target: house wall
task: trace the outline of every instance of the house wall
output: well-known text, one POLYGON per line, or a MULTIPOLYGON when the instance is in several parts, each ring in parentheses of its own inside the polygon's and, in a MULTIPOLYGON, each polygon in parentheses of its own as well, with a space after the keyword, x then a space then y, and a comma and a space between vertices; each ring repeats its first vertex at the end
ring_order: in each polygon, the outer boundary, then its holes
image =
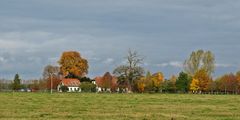
POLYGON ((68 87, 68 92, 81 92, 81 89, 78 87, 68 87))

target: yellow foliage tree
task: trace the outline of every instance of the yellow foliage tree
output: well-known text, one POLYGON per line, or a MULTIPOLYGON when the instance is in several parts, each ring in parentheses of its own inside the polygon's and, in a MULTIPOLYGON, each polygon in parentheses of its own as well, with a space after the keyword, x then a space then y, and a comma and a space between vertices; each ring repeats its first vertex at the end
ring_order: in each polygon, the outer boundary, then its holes
POLYGON ((190 90, 194 92, 198 92, 200 88, 199 85, 200 87, 199 82, 199 80, 194 78, 191 83, 190 86, 190 90))
POLYGON ((139 81, 138 79, 137 86, 138 90, 141 94, 142 93, 145 91, 146 84, 145 83, 145 77, 142 77, 142 79, 141 77, 139 81))
POLYGON ((161 85, 164 79, 164 77, 163 73, 159 72, 152 75, 153 86, 159 88, 161 85))
POLYGON ((60 70, 63 75, 66 76, 71 75, 77 77, 75 76, 80 77, 81 77, 87 74, 88 72, 88 61, 86 59, 82 58, 79 52, 75 51, 66 51, 68 52, 63 52, 63 53, 59 61, 60 66, 60 70))
POLYGON ((211 81, 211 79, 209 75, 206 70, 202 69, 198 71, 197 71, 194 76, 193 79, 197 79, 199 81, 198 85, 200 93, 201 92, 207 91, 210 83, 211 81))

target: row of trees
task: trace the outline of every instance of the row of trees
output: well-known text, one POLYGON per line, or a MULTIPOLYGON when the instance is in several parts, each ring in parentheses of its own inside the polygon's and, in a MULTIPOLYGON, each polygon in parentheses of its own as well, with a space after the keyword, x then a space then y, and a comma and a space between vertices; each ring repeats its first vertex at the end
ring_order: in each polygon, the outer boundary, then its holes
MULTIPOLYGON (((165 79, 163 73, 159 72, 152 74, 149 72, 146 73, 144 68, 141 66, 144 59, 135 51, 129 50, 128 54, 125 58, 127 62, 124 64, 119 66, 113 70, 113 76, 110 75, 110 73, 106 73, 103 77, 104 80, 102 80, 101 86, 105 88, 110 85, 110 81, 112 78, 116 78, 116 83, 115 88, 124 89, 128 89, 133 92, 182 92, 203 93, 210 92, 239 93, 240 85, 240 72, 233 74, 227 74, 222 76, 215 80, 213 80, 212 75, 215 69, 215 59, 214 54, 210 51, 205 51, 201 50, 193 51, 189 57, 184 63, 183 67, 183 71, 177 76, 172 76, 169 80, 165 79)), ((56 89, 58 85, 62 78, 77 78, 83 83, 82 87, 88 91, 93 88, 93 86, 90 79, 86 77, 89 68, 87 60, 81 56, 79 52, 73 51, 68 51, 63 53, 59 61, 58 60, 59 66, 55 66, 49 65, 44 68, 43 75, 43 79, 39 80, 31 81, 33 82, 27 86, 30 88, 36 90, 48 90, 52 88, 56 89), (90 87, 90 89, 86 88, 90 87)), ((20 81, 19 75, 17 74, 14 79, 13 84, 10 85, 13 90, 18 90, 23 87, 20 81)))
POLYGON ((161 72, 152 75, 149 71, 144 77, 144 68, 140 66, 143 60, 137 53, 130 50, 127 57, 126 56, 127 62, 125 65, 121 65, 114 70, 113 72, 118 78, 119 83, 128 83, 131 89, 131 91, 142 92, 176 92, 207 93, 239 93, 240 89, 240 71, 235 74, 227 74, 213 81, 212 75, 215 69, 215 59, 214 54, 210 51, 205 51, 201 50, 193 51, 188 59, 184 63, 183 67, 183 71, 177 77, 173 76, 168 80, 166 80, 161 72))

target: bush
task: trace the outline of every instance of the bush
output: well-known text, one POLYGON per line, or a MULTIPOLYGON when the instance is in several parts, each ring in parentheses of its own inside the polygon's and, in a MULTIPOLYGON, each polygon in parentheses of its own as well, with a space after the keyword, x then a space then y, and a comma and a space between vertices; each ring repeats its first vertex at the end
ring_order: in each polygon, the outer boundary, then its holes
POLYGON ((68 87, 66 86, 61 86, 60 88, 62 92, 67 92, 68 91, 68 87))
POLYGON ((92 83, 88 82, 82 82, 80 86, 82 92, 96 92, 96 85, 92 83))

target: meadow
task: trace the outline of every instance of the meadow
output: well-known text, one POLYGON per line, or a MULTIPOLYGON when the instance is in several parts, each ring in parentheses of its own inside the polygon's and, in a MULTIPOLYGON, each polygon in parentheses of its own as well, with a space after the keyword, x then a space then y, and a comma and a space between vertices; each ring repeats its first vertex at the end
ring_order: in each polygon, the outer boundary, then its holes
POLYGON ((51 94, 47 93, 18 93, 0 93, 0 120, 33 120, 37 119, 48 120, 46 119, 61 120, 73 119, 80 120, 126 120, 130 119, 143 120, 240 120, 240 95, 204 95, 182 94, 109 94, 87 93, 55 93, 51 94))

